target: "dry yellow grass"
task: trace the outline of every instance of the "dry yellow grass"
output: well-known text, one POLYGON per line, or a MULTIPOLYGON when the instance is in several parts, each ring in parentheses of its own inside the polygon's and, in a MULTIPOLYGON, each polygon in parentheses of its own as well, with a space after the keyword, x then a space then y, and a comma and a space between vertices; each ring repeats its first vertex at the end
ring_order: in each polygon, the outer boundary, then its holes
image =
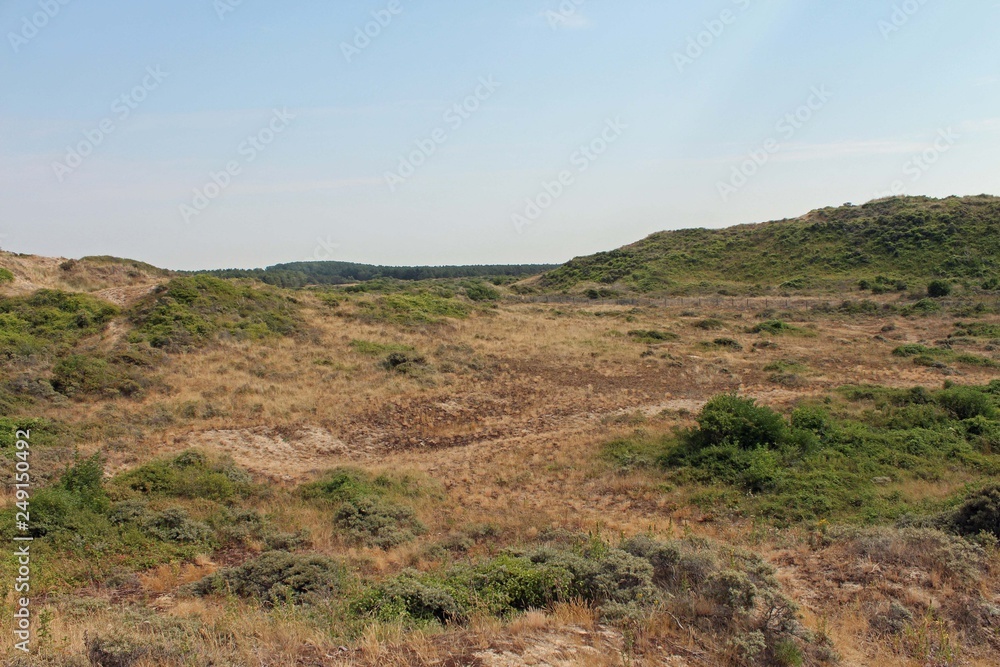
MULTIPOLYGON (((496 311, 425 328, 406 329, 357 321, 317 302, 307 303, 308 335, 259 343, 229 342, 172 357, 159 374, 165 390, 136 401, 69 402, 53 409, 50 417, 73 423, 138 420, 141 425, 112 444, 97 436, 87 447, 104 450, 114 471, 193 446, 232 456, 237 463, 282 486, 316 478, 324 470, 346 464, 374 472, 406 470, 421 475, 441 490, 437 497, 415 500, 416 511, 430 530, 426 537, 388 552, 348 546, 334 531, 329 516, 315 506, 266 503, 260 508, 279 524, 308 528, 315 551, 344 558, 363 574, 380 575, 427 564, 425 548, 461 525, 498 524, 507 543, 528 541, 551 527, 616 536, 650 532, 665 536, 690 533, 752 548, 775 562, 787 547, 805 549, 806 534, 760 530, 747 523, 715 524, 677 492, 665 492, 650 473, 613 473, 596 457, 602 443, 637 426, 659 431, 690 423, 690 415, 715 393, 736 390, 779 408, 844 384, 941 385, 943 375, 890 355, 895 344, 943 339, 954 327, 951 318, 817 318, 815 337, 779 336, 773 348, 754 349, 761 337, 744 333, 752 313, 703 311, 700 316, 682 316, 679 309, 502 304, 496 311), (406 344, 426 355, 437 371, 420 378, 393 374, 351 347, 351 340, 406 344), (771 383, 766 365, 786 359, 800 360, 810 368, 803 386, 788 388, 771 383), (680 340, 649 347, 627 337, 632 329, 657 329, 675 332, 680 340), (744 351, 707 349, 700 344, 722 334, 737 339, 744 351), (726 331, 703 332, 692 324, 708 315, 724 318, 726 331), (890 320, 895 324, 894 341, 875 340, 890 320), (141 420, 158 412, 173 416, 162 424, 141 420)), ((175 619, 196 618, 206 629, 203 654, 221 664, 287 664, 280 655, 302 659, 302 664, 431 665, 459 655, 486 665, 526 664, 529 655, 539 664, 622 665, 710 665, 685 628, 669 615, 656 615, 637 632, 638 652, 627 658, 622 633, 599 624, 592 609, 568 604, 506 622, 480 618, 464 629, 409 633, 395 626, 373 625, 346 652, 321 628, 294 614, 285 617, 238 603, 170 598, 177 588, 216 567, 206 560, 191 564, 163 566, 140 576, 143 589, 158 599, 161 612, 175 619)), ((790 566, 782 569, 790 590, 805 603, 805 624, 830 636, 847 665, 916 665, 872 640, 861 611, 813 596, 818 592, 790 566)), ((110 606, 84 618, 54 618, 50 624, 60 652, 81 651, 85 635, 109 631, 123 617, 110 606)), ((960 481, 910 483, 898 490, 913 497, 942 498, 954 492, 960 481)), ((962 368, 962 382, 985 383, 997 376, 991 369, 962 368)), ((989 664, 970 654, 969 664, 989 664)))

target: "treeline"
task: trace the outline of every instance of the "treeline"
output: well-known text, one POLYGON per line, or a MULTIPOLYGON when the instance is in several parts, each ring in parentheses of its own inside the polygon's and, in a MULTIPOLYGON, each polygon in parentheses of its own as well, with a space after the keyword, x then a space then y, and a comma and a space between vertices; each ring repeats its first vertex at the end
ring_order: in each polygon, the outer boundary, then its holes
POLYGON ((554 269, 556 265, 539 264, 401 267, 381 266, 334 261, 282 263, 262 269, 224 269, 196 272, 224 278, 252 278, 271 285, 294 288, 309 285, 336 285, 388 278, 409 281, 436 279, 486 277, 514 277, 536 275, 554 269))

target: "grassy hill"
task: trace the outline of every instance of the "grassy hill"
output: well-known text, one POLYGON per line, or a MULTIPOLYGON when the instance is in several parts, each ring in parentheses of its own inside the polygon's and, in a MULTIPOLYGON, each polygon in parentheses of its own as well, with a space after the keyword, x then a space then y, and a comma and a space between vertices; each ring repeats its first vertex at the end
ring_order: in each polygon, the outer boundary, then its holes
POLYGON ((790 289, 838 287, 864 280, 891 284, 947 278, 985 284, 1000 276, 1000 198, 985 196, 939 199, 923 197, 901 197, 874 201, 860 206, 827 207, 798 218, 715 230, 691 229, 656 233, 639 242, 619 249, 578 258, 543 276, 539 284, 548 289, 575 291, 598 285, 616 285, 640 292, 679 291, 695 286, 780 286, 790 289))

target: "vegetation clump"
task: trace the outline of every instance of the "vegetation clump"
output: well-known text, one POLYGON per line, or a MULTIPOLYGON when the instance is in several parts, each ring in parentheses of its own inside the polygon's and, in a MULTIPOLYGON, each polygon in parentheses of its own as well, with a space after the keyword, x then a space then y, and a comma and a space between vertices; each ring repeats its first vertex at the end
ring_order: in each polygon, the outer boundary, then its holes
POLYGON ((320 480, 301 486, 297 493, 304 498, 324 505, 332 509, 334 526, 342 531, 348 539, 356 543, 386 549, 411 541, 426 530, 412 508, 401 501, 408 499, 414 499, 427 493, 412 477, 373 476, 360 470, 347 468, 338 468, 330 472, 320 480))
POLYGON ((335 560, 320 555, 296 554, 280 551, 270 551, 262 554, 238 567, 226 568, 191 585, 190 591, 199 595, 222 594, 256 600, 268 606, 285 603, 301 604, 315 602, 329 598, 343 591, 347 583, 346 569, 335 560))
POLYGON ((119 311, 114 305, 91 296, 44 289, 27 296, 0 298, 0 356, 9 360, 24 359, 37 355, 52 357, 65 353, 84 337, 98 333, 119 311))
POLYGON ((202 453, 195 450, 188 450, 169 460, 154 461, 118 476, 113 483, 115 487, 152 496, 173 498, 206 499, 218 502, 232 502, 262 494, 264 490, 254 483, 250 475, 227 459, 212 460, 202 453))
POLYGON ((883 488, 904 480, 961 478, 971 472, 1000 471, 1000 426, 997 394, 989 387, 954 386, 936 391, 920 388, 902 390, 873 387, 848 387, 841 392, 847 402, 838 406, 836 414, 826 407, 807 405, 796 408, 788 418, 751 400, 730 394, 714 397, 697 417, 697 426, 670 437, 639 434, 605 445, 603 457, 618 467, 664 468, 676 483, 720 484, 743 493, 707 495, 706 502, 717 502, 784 523, 838 518, 863 521, 894 520, 908 513, 933 514, 945 508, 883 488))
POLYGON ((221 336, 228 336, 238 339, 259 339, 293 334, 300 326, 299 317, 291 300, 269 288, 259 288, 251 284, 224 280, 204 275, 178 277, 157 288, 154 293, 132 308, 129 315, 134 328, 129 337, 130 342, 145 342, 153 347, 175 351, 206 345, 221 336))
POLYGON ((360 301, 357 305, 359 319, 370 322, 380 322, 412 327, 414 326, 438 324, 448 319, 465 319, 472 313, 470 307, 451 296, 442 296, 427 292, 414 294, 404 293, 385 294, 369 301, 360 301))
POLYGON ((628 332, 628 336, 641 343, 654 344, 675 341, 679 339, 678 335, 670 332, 658 330, 633 330, 628 332))

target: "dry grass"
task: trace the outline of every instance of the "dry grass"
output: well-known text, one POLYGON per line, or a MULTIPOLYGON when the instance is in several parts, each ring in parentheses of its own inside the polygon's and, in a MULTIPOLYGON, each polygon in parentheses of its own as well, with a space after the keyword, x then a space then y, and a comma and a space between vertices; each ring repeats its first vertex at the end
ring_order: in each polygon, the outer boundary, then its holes
MULTIPOLYGON (((324 509, 306 504, 265 503, 259 508, 278 524, 308 528, 314 550, 343 558, 362 574, 376 576, 430 564, 425 549, 465 525, 495 524, 503 535, 497 545, 529 541, 549 528, 614 535, 692 533, 754 548, 779 563, 791 548, 799 555, 781 569, 789 590, 804 604, 804 623, 829 635, 847 665, 916 665, 870 638, 861 596, 835 598, 808 576, 812 554, 802 533, 763 531, 748 523, 718 524, 691 506, 682 492, 665 492, 650 473, 614 473, 596 457, 601 443, 636 426, 662 432, 686 423, 702 403, 719 392, 737 390, 779 408, 844 384, 939 385, 946 377, 890 355, 898 341, 926 343, 946 337, 954 325, 951 317, 893 318, 895 341, 875 340, 890 319, 827 317, 815 320, 817 337, 777 337, 773 348, 754 349, 765 337, 743 333, 753 321, 752 314, 722 312, 683 317, 677 309, 511 305, 442 325, 410 329, 363 323, 307 298, 308 335, 260 343, 227 342, 172 358, 159 374, 168 390, 137 401, 68 402, 46 415, 71 423, 134 422, 111 448, 99 429, 84 449, 104 448, 115 471, 193 445, 223 453, 279 486, 302 482, 338 465, 356 465, 371 471, 411 471, 438 485, 439 494, 413 502, 429 533, 389 552, 345 545, 324 509), (433 370, 421 378, 394 374, 351 346, 353 339, 407 345, 426 355, 433 370), (812 370, 804 386, 788 389, 770 383, 765 366, 789 358, 805 361, 812 370), (716 336, 691 325, 706 315, 718 316, 745 351, 707 350, 699 344, 716 336), (639 344, 625 335, 632 329, 675 331, 681 339, 654 346, 639 344), (173 420, 151 425, 144 417, 166 412, 173 420)), ((176 589, 216 567, 206 561, 158 567, 139 577, 146 595, 160 600, 157 613, 174 620, 197 619, 204 656, 218 664, 302 664, 333 665, 528 664, 633 665, 656 664, 712 664, 689 630, 667 614, 655 615, 629 638, 599 623, 592 608, 569 604, 504 622, 478 618, 468 628, 410 632, 396 626, 372 625, 344 652, 329 629, 294 613, 284 616, 230 601, 172 599, 176 589), (443 662, 458 655, 471 662, 443 662)), ((94 636, 121 626, 122 610, 109 605, 91 615, 70 618, 58 612, 50 624, 56 653, 81 652, 86 631, 94 636)), ((943 499, 962 481, 909 483, 898 490, 911 497, 943 499)), ((962 382, 985 383, 997 376, 990 369, 962 368, 962 382)), ((25 280, 42 279, 48 269, 23 269, 25 280)), ((18 272, 17 260, 5 257, 4 265, 18 272)), ((988 664, 972 653, 968 664, 988 664)))

